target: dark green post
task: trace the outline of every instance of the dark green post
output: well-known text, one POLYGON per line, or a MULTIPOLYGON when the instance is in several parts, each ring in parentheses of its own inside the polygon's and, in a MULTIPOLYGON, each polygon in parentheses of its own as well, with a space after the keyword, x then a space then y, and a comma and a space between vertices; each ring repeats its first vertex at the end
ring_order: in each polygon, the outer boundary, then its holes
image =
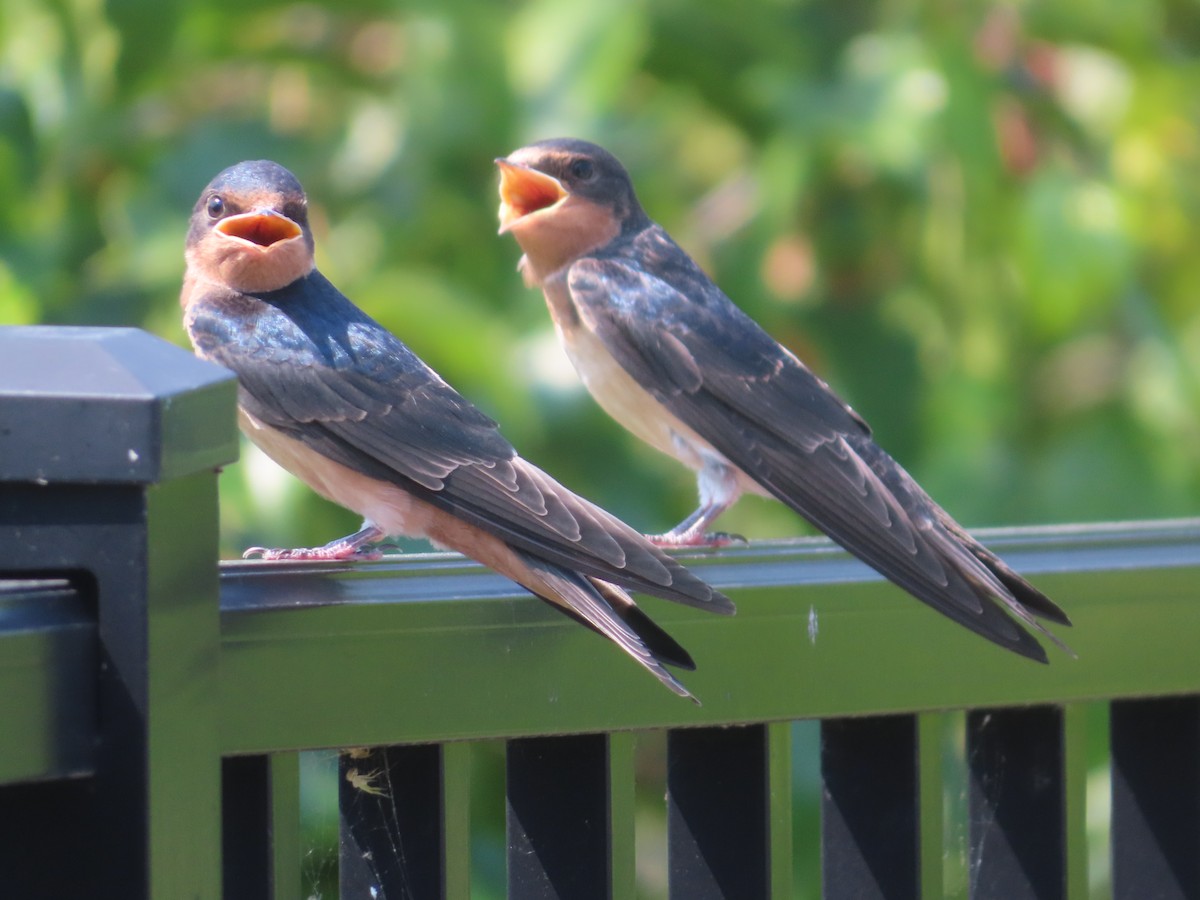
POLYGON ((221 888, 220 745, 217 714, 219 639, 217 556, 217 468, 236 459, 235 382, 229 374, 158 338, 133 329, 0 327, 0 573, 65 574, 94 604, 99 636, 99 669, 93 681, 69 687, 96 693, 98 715, 93 777, 30 788, 10 787, 0 794, 0 820, 9 822, 0 845, 4 890, 15 896, 81 896, 136 898, 219 898, 221 888))

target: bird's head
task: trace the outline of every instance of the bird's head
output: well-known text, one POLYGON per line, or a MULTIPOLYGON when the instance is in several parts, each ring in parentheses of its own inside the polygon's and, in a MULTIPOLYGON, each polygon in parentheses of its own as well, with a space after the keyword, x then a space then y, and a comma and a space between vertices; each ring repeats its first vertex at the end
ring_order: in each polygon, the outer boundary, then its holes
POLYGON ((297 179, 287 169, 269 160, 240 162, 217 175, 202 192, 193 210, 185 250, 190 275, 245 293, 261 293, 279 289, 308 274, 314 266, 312 236, 308 223, 306 194, 297 179))
POLYGON ((648 221, 638 202, 628 173, 616 158, 597 145, 574 139, 553 139, 531 144, 495 161, 500 170, 500 233, 513 233, 539 280, 572 260, 607 243, 627 229, 643 227, 648 221))

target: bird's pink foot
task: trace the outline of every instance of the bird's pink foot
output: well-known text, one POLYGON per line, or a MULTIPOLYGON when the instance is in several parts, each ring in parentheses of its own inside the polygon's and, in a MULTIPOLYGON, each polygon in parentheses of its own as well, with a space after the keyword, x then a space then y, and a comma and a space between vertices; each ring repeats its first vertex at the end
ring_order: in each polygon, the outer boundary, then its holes
POLYGON ((332 544, 314 548, 295 548, 291 549, 255 547, 248 548, 243 554, 244 560, 257 557, 267 561, 371 561, 381 559, 384 553, 377 547, 370 547, 347 545, 339 545, 340 541, 332 544))
POLYGON ((381 546, 373 543, 386 535, 381 530, 367 523, 362 530, 346 537, 332 541, 321 547, 311 548, 275 549, 260 547, 251 547, 242 554, 244 559, 258 557, 267 561, 287 560, 292 561, 371 561, 381 559, 383 555, 381 546))
POLYGON ((742 545, 748 545, 747 539, 741 535, 722 532, 708 532, 688 530, 680 532, 674 531, 656 535, 646 535, 647 541, 661 548, 687 548, 720 549, 737 544, 742 545))

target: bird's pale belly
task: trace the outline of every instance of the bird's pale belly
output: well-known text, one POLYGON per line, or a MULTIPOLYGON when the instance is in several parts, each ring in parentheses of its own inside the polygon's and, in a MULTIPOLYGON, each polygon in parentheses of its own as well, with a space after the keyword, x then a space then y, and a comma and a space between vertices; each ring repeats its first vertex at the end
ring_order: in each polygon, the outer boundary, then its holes
POLYGON ((570 605, 501 540, 480 528, 426 503, 396 485, 370 478, 325 457, 303 444, 262 423, 239 407, 239 425, 247 436, 272 459, 326 498, 361 515, 388 535, 429 539, 435 548, 458 551, 491 567, 553 603, 570 609, 570 605))
POLYGON ((588 391, 610 416, 640 439, 661 452, 676 459, 697 473, 716 468, 728 470, 740 491, 764 494, 764 488, 743 472, 690 427, 680 420, 634 379, 616 360, 599 337, 582 321, 569 296, 569 290, 562 277, 547 279, 542 286, 561 344, 588 391))
POLYGON ((702 464, 698 451, 702 447, 716 454, 711 446, 675 417, 620 366, 598 338, 584 327, 578 327, 569 332, 559 329, 560 339, 567 354, 587 389, 606 412, 635 435, 660 451, 676 458, 691 468, 698 470, 702 464))

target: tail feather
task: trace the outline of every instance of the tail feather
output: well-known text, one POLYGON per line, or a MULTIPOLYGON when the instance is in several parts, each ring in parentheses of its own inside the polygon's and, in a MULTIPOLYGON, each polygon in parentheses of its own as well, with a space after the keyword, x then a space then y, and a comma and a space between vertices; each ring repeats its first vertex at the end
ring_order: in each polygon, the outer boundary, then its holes
POLYGON ((1021 605, 1040 618, 1068 627, 1073 624, 1066 613, 1045 595, 1012 569, 1001 559, 985 547, 972 540, 970 546, 972 552, 997 578, 1012 594, 1021 605))
POLYGON ((619 587, 605 583, 602 590, 598 584, 578 573, 546 562, 521 551, 515 551, 536 578, 520 582, 526 587, 561 611, 612 641, 677 695, 699 702, 663 665, 670 664, 689 669, 696 668, 690 654, 648 618, 619 587))
POLYGON ((693 672, 697 666, 688 651, 684 648, 660 626, 652 620, 646 612, 639 607, 625 591, 597 579, 589 579, 593 585, 607 600, 615 613, 636 633, 659 660, 665 664, 693 672))

